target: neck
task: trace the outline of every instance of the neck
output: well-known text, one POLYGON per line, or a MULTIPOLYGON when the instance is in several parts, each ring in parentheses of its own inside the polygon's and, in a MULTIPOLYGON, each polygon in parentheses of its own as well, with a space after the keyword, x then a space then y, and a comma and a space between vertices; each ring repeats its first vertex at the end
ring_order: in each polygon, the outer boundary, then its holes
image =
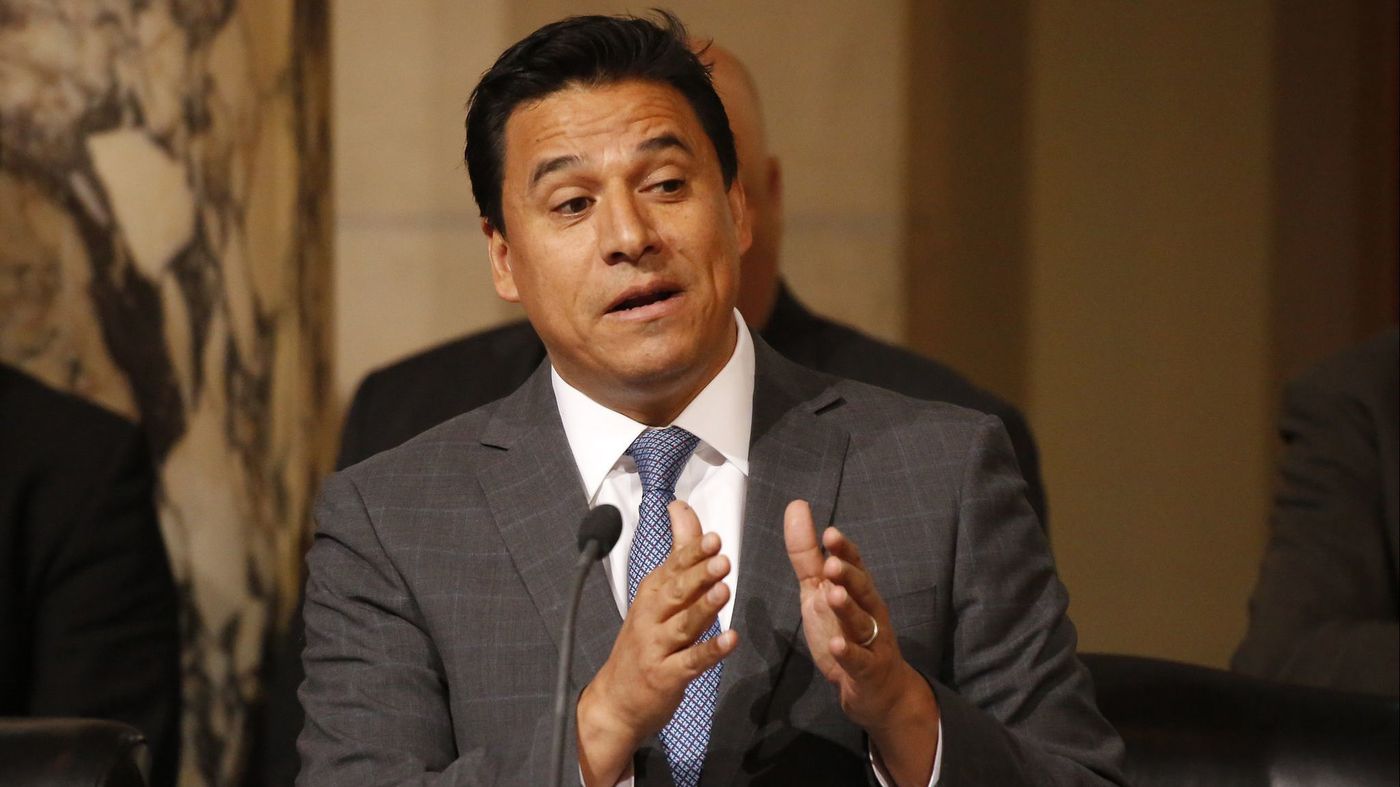
POLYGON ((658 401, 619 402, 617 403, 599 402, 633 420, 651 427, 665 427, 674 422, 704 386, 703 385, 682 397, 658 401))

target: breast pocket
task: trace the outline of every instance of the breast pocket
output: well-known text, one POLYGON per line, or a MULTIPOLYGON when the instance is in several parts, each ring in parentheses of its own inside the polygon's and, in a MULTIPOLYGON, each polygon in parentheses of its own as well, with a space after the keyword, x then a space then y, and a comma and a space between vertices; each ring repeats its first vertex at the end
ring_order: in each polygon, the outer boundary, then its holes
POLYGON ((936 585, 905 591, 885 599, 903 656, 911 665, 928 676, 937 675, 941 660, 940 655, 943 646, 944 632, 949 629, 949 622, 941 605, 941 586, 936 585))

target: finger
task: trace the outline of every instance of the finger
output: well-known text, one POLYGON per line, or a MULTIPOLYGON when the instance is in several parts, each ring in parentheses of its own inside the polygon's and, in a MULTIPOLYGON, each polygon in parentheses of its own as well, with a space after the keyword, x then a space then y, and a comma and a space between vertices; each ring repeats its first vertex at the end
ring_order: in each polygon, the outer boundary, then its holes
POLYGON ((884 610, 884 603, 875 587, 873 579, 864 568, 854 544, 833 527, 827 529, 823 536, 823 542, 833 544, 836 548, 823 564, 822 571, 823 577, 832 582, 847 588, 858 604, 873 615, 877 615, 884 610), (855 557, 853 561, 848 557, 855 557))
POLYGON ((842 635, 852 643, 863 643, 869 641, 876 630, 875 617, 855 601, 852 598, 846 587, 839 585, 831 584, 826 587, 825 594, 827 604, 839 624, 842 635))
MULTIPOLYGON (((845 638, 837 636, 832 638, 829 643, 829 650, 839 666, 849 675, 858 682, 873 676, 880 667, 881 659, 871 649, 860 646, 845 638)), ((884 636, 883 631, 880 636, 884 636)))
POLYGON ((846 588, 858 604, 873 614, 883 608, 883 602, 874 586, 873 581, 867 572, 834 556, 828 556, 824 562, 822 568, 822 577, 833 584, 846 588))
POLYGON ((784 534, 788 556, 799 582, 819 578, 821 573, 822 553, 817 540, 809 505, 806 501, 794 500, 788 504, 784 517, 784 534))
POLYGON ((699 537, 682 543, 673 541, 670 554, 658 570, 664 568, 668 570, 683 571, 707 559, 720 553, 721 540, 717 533, 705 533, 699 537))
POLYGON ((671 661, 684 675, 687 680, 693 679, 715 665, 735 650, 739 640, 737 631, 727 630, 717 636, 696 644, 672 656, 671 661))
POLYGON ((676 650, 691 645, 710 628, 717 618, 718 614, 730 597, 730 590, 724 582, 718 582, 696 598, 694 603, 678 611, 670 620, 668 627, 672 633, 671 646, 676 650))
POLYGON ((846 537, 844 533, 834 526, 829 526, 822 534, 822 543, 828 553, 836 555, 845 561, 863 569, 864 565, 860 552, 855 542, 846 537))
POLYGON ((842 634, 840 623, 828 602, 828 592, 833 586, 828 582, 822 580, 817 587, 818 591, 811 595, 810 619, 808 610, 804 610, 804 625, 810 626, 818 641, 842 634))
POLYGON ((684 545, 700 540, 702 536, 701 524, 696 513, 684 500, 675 499, 667 506, 670 519, 673 539, 673 550, 684 545))
POLYGON ((644 580, 633 603, 634 608, 639 601, 654 611, 654 620, 666 621, 695 602, 730 572, 730 564, 728 558, 722 555, 715 555, 683 568, 669 560, 644 580))

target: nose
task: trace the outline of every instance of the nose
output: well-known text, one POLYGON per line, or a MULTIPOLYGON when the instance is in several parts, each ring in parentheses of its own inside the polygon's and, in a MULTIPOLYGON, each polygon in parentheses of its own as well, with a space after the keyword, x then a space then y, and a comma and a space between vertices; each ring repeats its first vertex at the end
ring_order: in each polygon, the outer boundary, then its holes
POLYGON ((659 240, 648 213, 629 190, 618 189, 626 193, 614 194, 603 207, 599 231, 600 252, 609 263, 635 263, 658 250, 659 240))

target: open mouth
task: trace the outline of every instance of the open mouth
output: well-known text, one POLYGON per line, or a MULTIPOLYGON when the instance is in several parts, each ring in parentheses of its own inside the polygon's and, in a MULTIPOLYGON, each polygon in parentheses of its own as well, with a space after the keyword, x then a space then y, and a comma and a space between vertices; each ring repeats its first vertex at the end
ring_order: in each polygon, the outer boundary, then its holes
POLYGON ((608 313, 619 313, 641 308, 668 300, 680 294, 681 290, 676 287, 664 286, 641 288, 628 291, 608 309, 608 313))

